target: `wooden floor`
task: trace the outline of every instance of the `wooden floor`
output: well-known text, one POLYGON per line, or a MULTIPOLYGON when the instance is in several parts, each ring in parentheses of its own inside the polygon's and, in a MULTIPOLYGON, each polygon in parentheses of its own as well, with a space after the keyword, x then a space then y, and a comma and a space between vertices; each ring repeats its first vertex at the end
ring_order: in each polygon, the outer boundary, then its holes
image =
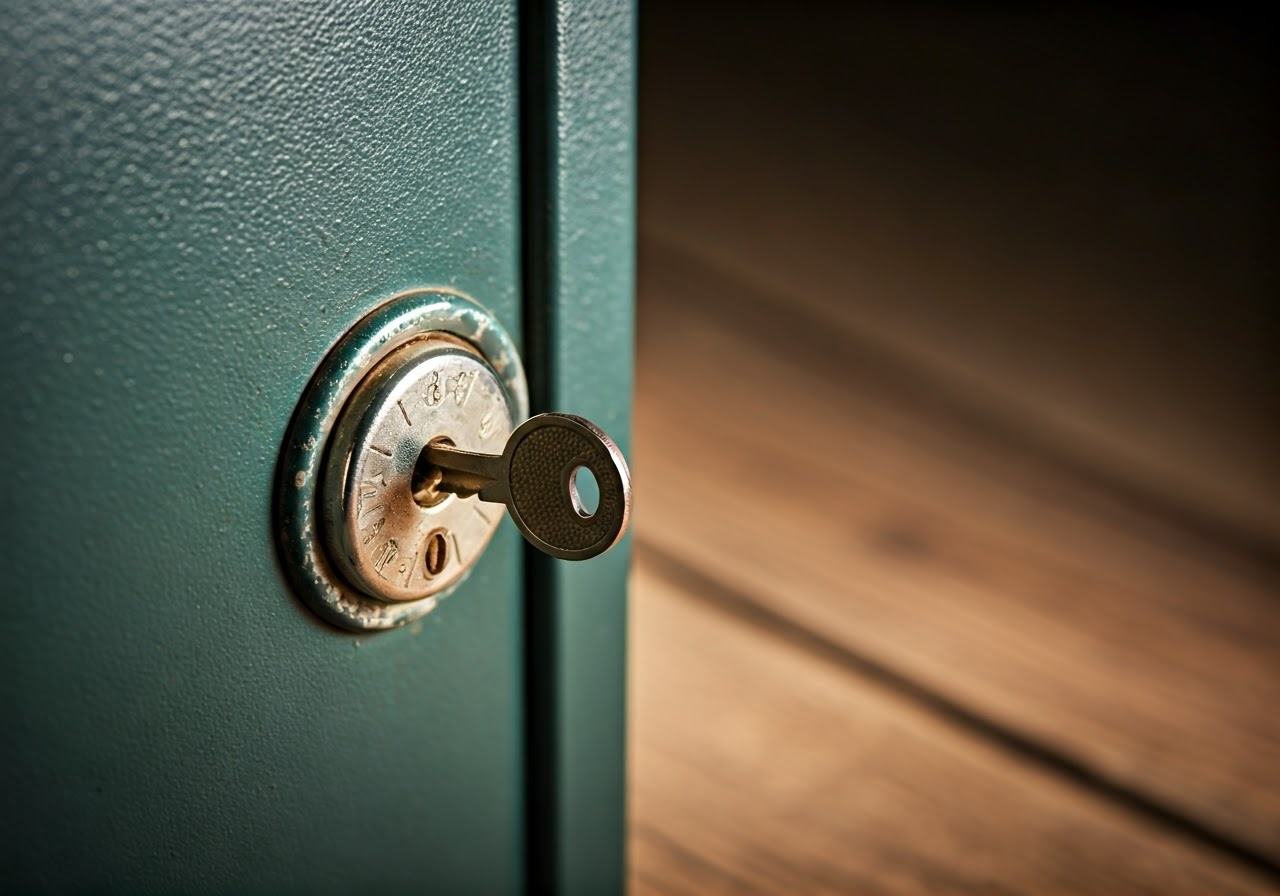
MULTIPOLYGON (((1173 348, 1195 321, 1142 328, 1151 304, 1125 305, 1128 324, 1031 329, 1024 310, 1070 323, 1061 286, 1112 297, 1137 284, 1208 279, 1222 259, 1166 240, 1165 250, 1063 273, 1052 247, 1076 258, 1107 254, 1036 210, 977 226, 907 228, 912 209, 926 218, 948 186, 946 164, 920 184, 907 176, 873 126, 856 151, 835 152, 846 126, 823 130, 812 87, 821 52, 796 82, 741 47, 786 47, 776 27, 735 32, 713 18, 656 8, 643 33, 651 66, 642 99, 640 294, 634 466, 638 498, 632 608, 631 886, 635 893, 775 892, 1280 892, 1280 558, 1275 521, 1274 421, 1258 410, 1252 344, 1201 372, 1194 395, 1169 384, 1197 379, 1173 348), (1034 294, 1034 264, 1014 278, 1005 269, 1008 246, 1035 249, 1048 296, 1034 294), (757 128, 793 116, 803 86, 814 127, 757 128)), ((1253 281, 1239 271, 1218 298, 1242 297, 1205 352, 1248 330, 1253 281)), ((895 19, 856 23, 885 59, 923 39, 895 19)), ((993 205, 1026 184, 987 184, 993 205)))

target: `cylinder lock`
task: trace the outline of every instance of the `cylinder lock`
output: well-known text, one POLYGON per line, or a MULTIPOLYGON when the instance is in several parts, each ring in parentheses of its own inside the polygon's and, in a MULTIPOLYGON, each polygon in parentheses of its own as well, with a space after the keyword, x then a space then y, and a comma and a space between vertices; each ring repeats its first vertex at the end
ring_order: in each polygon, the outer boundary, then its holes
POLYGON ((501 521, 504 504, 527 539, 544 552, 565 559, 586 559, 607 550, 623 536, 629 516, 631 493, 626 461, 610 439, 586 420, 564 414, 544 414, 525 421, 527 396, 523 372, 513 343, 495 319, 470 299, 450 291, 428 290, 397 297, 361 320, 324 359, 298 407, 282 457, 278 490, 281 551, 296 586, 309 605, 329 621, 352 630, 399 626, 432 610, 473 568, 501 521), (598 499, 590 504, 582 498, 583 473, 598 489, 598 499))

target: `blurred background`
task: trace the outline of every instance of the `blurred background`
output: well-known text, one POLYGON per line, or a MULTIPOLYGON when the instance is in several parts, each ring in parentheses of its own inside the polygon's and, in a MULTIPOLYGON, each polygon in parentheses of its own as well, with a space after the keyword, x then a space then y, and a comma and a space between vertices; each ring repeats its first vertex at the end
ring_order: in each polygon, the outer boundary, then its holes
POLYGON ((648 0, 641 9, 639 312, 635 466, 641 488, 632 607, 631 872, 634 892, 1276 892, 1280 885, 1280 426, 1278 374, 1274 29, 1240 11, 1083 8, 964 10, 920 6, 696 4, 648 0))

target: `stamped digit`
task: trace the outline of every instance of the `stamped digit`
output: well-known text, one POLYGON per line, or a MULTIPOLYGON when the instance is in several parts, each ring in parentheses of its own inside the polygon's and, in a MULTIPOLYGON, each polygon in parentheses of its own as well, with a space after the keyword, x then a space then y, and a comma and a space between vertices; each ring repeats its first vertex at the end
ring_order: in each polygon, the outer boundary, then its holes
POLYGON ((399 553, 398 545, 395 539, 388 539, 379 549, 374 558, 373 565, 375 571, 380 575, 384 576, 384 569, 399 553))

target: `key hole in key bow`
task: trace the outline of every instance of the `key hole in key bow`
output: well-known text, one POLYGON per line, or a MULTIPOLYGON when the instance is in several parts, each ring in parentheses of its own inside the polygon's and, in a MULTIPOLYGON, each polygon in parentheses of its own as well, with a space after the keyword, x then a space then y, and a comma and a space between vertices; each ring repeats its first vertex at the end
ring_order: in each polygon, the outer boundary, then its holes
POLYGON ((587 466, 577 465, 572 469, 568 478, 568 484, 570 499, 575 512, 584 519, 592 517, 598 509, 600 498, 599 484, 594 474, 587 466))

